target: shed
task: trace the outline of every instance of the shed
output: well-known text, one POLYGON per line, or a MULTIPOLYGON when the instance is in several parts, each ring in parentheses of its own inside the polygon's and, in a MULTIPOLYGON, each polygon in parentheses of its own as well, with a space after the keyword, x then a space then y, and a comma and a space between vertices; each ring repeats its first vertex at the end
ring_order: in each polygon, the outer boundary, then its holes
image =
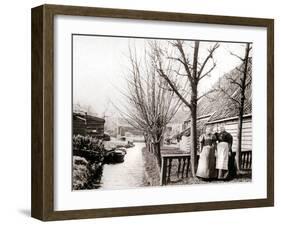
POLYGON ((104 128, 105 120, 102 118, 101 118, 87 114, 87 113, 74 112, 73 115, 73 134, 76 135, 78 134, 83 135, 90 135, 94 137, 103 137, 104 133, 104 128))

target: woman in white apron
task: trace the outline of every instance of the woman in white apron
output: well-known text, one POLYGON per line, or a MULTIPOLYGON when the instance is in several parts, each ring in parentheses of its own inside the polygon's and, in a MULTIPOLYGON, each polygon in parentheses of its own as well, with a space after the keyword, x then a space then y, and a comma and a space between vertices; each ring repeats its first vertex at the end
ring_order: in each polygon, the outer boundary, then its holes
POLYGON ((232 153, 232 149, 231 151, 232 145, 232 136, 227 132, 226 132, 224 127, 220 127, 220 133, 217 134, 218 144, 217 143, 216 160, 216 166, 218 177, 218 179, 224 180, 228 179, 229 173, 229 159, 232 153))
POLYGON ((196 176, 203 179, 208 180, 216 178, 216 172, 215 163, 216 165, 215 158, 216 139, 216 135, 212 134, 212 130, 209 128, 207 128, 205 134, 201 135, 199 140, 200 142, 200 154, 197 171, 196 176))

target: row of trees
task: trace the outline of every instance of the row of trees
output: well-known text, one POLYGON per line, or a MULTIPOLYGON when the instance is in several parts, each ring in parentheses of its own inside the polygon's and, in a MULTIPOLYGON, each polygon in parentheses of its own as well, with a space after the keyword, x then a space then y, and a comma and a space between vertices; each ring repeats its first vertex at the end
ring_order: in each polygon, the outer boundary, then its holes
MULTIPOLYGON (((134 127, 142 131, 148 144, 152 144, 152 150, 157 160, 159 167, 161 166, 161 155, 160 148, 166 126, 175 115, 181 106, 185 106, 190 110, 191 122, 191 137, 190 141, 191 159, 191 175, 195 176, 196 167, 197 143, 197 109, 198 101, 203 97, 214 91, 212 89, 200 95, 198 89, 199 85, 205 78, 210 76, 216 65, 214 54, 221 44, 215 42, 207 48, 201 48, 201 41, 192 41, 175 40, 166 42, 154 41, 149 41, 143 53, 137 52, 136 48, 129 47, 129 60, 130 64, 127 77, 128 91, 125 95, 127 100, 127 106, 123 113, 128 122, 134 127)), ((236 103, 239 110, 237 157, 237 165, 240 166, 243 115, 244 111, 245 91, 249 83, 247 77, 250 74, 248 68, 249 56, 251 48, 250 44, 245 44, 245 54, 242 58, 234 53, 230 53, 241 60, 242 67, 241 76, 238 80, 230 81, 239 88, 241 93, 240 99, 234 98, 229 94, 227 89, 221 88, 221 92, 225 92, 236 103)))

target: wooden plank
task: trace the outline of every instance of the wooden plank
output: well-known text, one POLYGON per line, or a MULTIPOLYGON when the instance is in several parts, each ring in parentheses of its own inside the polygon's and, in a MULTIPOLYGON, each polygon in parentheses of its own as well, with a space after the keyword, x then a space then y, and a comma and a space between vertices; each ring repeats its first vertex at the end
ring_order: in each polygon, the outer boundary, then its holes
POLYGON ((161 173, 161 181, 160 179, 161 183, 160 185, 166 185, 166 172, 167 162, 167 158, 162 158, 162 162, 161 173))
POLYGON ((184 172, 186 164, 187 158, 183 158, 183 165, 181 174, 181 178, 185 177, 184 176, 184 172))
POLYGON ((252 139, 252 133, 242 133, 242 136, 245 137, 251 137, 252 139))
POLYGON ((167 181, 166 179, 167 183, 170 182, 171 170, 172 166, 173 158, 168 158, 168 172, 167 181))
POLYGON ((245 146, 252 146, 252 142, 250 141, 242 141, 242 145, 245 146))
POLYGON ((178 164, 177 177, 179 177, 181 169, 182 159, 183 158, 178 158, 178 164))
POLYGON ((242 137, 242 142, 251 143, 252 143, 252 137, 242 137))
POLYGON ((187 179, 188 177, 189 170, 190 164, 190 157, 191 156, 187 157, 187 163, 186 174, 187 179))
POLYGON ((247 151, 252 149, 252 147, 250 146, 244 146, 246 147, 242 147, 242 151, 247 151))

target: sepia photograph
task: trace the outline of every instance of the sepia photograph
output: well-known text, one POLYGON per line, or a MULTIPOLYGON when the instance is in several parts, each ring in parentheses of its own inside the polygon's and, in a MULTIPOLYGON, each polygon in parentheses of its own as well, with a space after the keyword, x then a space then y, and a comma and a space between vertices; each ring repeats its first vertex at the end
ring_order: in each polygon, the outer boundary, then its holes
POLYGON ((175 213, 274 206, 274 19, 223 15, 194 14, 185 12, 145 11, 141 10, 45 4, 32 9, 32 106, 31 215, 43 221, 175 213))
POLYGON ((99 190, 124 189, 157 186, 188 186, 212 184, 251 183, 252 177, 252 43, 216 40, 168 39, 155 38, 111 36, 84 34, 72 34, 72 190, 99 190))

